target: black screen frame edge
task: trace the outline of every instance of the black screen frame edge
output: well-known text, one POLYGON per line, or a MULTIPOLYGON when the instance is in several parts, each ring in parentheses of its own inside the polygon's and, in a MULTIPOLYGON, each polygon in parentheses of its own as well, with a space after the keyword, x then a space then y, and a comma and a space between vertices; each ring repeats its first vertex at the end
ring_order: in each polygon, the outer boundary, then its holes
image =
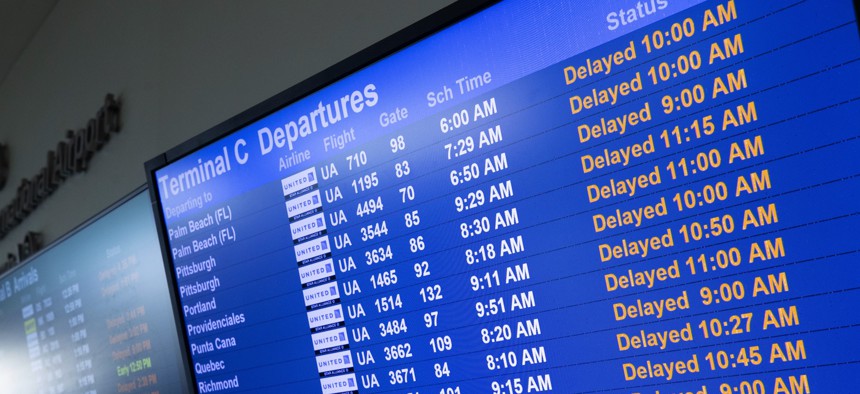
POLYGON ((319 72, 211 128, 185 141, 150 160, 145 163, 148 184, 153 185, 151 175, 159 169, 174 162, 223 137, 296 102, 384 58, 491 6, 502 0, 459 0, 412 24, 319 72))
MULTIPOLYGON (((169 295, 173 315, 174 329, 179 339, 181 364, 186 383, 185 392, 198 394, 196 376, 191 367, 190 344, 184 328, 184 320, 181 308, 179 294, 171 257, 166 241, 163 235, 166 230, 163 219, 160 214, 161 210, 160 205, 154 202, 157 197, 157 192, 153 188, 151 181, 147 175, 147 182, 153 217, 159 242, 160 249, 169 295)), ((151 162, 156 161, 154 158, 147 165, 151 162)))
POLYGON ((855 15, 855 25, 857 26, 858 30, 858 34, 860 34, 860 0, 853 0, 852 2, 854 7, 855 15))
POLYGON ((197 393, 197 377, 191 368, 190 349, 190 341, 184 328, 185 322, 181 309, 179 293, 166 233, 166 227, 155 172, 176 161, 240 129, 245 126, 295 102, 401 50, 429 36, 463 20, 501 1, 502 0, 459 0, 443 8, 302 81, 267 99, 163 153, 145 162, 146 178, 164 264, 164 269, 167 276, 176 329, 184 348, 182 355, 183 367, 188 378, 190 392, 197 393))

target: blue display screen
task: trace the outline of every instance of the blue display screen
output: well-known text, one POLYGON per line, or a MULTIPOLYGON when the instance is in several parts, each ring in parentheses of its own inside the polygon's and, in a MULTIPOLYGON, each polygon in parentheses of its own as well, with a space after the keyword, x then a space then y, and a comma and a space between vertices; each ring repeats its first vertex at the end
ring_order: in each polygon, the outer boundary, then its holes
POLYGON ((649 1, 522 1, 497 4, 160 167, 152 172, 193 367, 198 392, 309 393, 774 393, 847 392, 858 385, 860 278, 858 226, 860 127, 860 38, 851 1, 649 1))
POLYGON ((54 394, 65 393, 88 394, 119 393, 187 393, 190 379, 183 364, 181 340, 177 333, 150 203, 145 193, 138 193, 0 278, 0 393, 54 394))

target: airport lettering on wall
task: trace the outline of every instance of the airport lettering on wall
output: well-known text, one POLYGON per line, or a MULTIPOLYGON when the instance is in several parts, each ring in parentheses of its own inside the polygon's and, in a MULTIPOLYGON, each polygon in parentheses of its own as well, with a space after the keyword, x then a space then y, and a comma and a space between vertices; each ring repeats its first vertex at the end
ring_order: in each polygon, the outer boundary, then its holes
MULTIPOLYGON (((112 134, 118 133, 121 127, 120 118, 121 101, 112 94, 107 94, 101 107, 94 116, 87 121, 85 126, 75 130, 68 130, 64 139, 58 142, 56 148, 47 153, 46 165, 30 178, 25 178, 20 181, 15 197, 4 207, 0 210, 0 239, 4 238, 31 213, 67 179, 76 174, 86 171, 94 155, 108 143, 112 134)), ((0 151, 0 186, 8 179, 8 150, 4 146, 0 151)))

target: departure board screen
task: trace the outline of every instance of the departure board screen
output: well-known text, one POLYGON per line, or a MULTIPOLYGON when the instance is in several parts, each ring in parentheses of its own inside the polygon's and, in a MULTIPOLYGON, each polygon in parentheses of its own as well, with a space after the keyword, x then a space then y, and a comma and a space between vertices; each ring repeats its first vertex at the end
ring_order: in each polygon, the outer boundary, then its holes
POLYGON ((41 394, 188 393, 189 379, 182 357, 183 351, 176 327, 150 203, 146 193, 139 193, 61 240, 0 279, 0 392, 41 394))
POLYGON ((851 1, 548 1, 506 1, 486 8, 349 75, 233 128, 223 126, 147 164, 163 228, 162 241, 173 273, 197 390, 201 393, 540 393, 849 393, 860 384, 859 264, 860 192, 860 42, 855 11, 851 1))

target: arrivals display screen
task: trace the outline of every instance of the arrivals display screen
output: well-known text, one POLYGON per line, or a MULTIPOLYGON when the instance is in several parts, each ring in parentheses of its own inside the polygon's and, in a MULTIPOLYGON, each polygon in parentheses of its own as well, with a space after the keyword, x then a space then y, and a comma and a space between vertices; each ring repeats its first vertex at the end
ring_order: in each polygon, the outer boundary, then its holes
POLYGON ((155 227, 146 193, 139 193, 116 206, 0 278, 0 388, 0 392, 43 394, 67 393, 86 394, 125 393, 187 393, 189 376, 182 360, 183 350, 177 333, 155 227))
POLYGON ((148 174, 191 361, 199 393, 646 393, 847 393, 859 384, 860 336, 858 242, 860 182, 860 42, 852 1, 504 1, 464 16, 462 3, 290 90, 148 163, 148 174))

